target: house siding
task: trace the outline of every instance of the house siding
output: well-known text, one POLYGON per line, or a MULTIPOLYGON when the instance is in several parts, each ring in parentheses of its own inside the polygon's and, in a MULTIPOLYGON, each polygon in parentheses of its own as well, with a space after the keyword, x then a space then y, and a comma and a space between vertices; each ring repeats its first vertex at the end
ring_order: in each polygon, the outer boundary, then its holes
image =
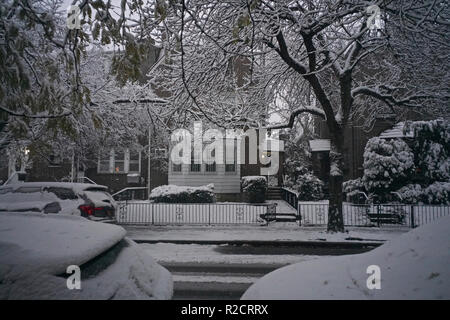
POLYGON ((215 193, 223 194, 240 193, 240 166, 237 164, 235 172, 225 172, 225 165, 216 164, 216 172, 211 173, 209 172, 205 172, 205 165, 202 164, 201 172, 190 172, 190 165, 182 165, 182 172, 173 172, 171 167, 169 170, 168 180, 169 184, 181 186, 201 186, 213 183, 215 187, 215 193))

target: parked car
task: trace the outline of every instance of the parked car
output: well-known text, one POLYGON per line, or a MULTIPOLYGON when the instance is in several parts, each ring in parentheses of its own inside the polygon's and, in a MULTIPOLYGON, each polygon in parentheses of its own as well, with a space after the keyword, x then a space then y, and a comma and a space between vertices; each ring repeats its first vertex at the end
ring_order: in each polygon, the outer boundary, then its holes
POLYGON ((117 204, 108 192, 108 187, 94 184, 80 183, 52 182, 25 182, 21 183, 4 185, 0 187, 0 211, 9 211, 20 212, 27 211, 68 215, 80 215, 91 220, 100 221, 114 221, 117 204))
POLYGON ((173 282, 171 273, 155 262, 152 257, 133 241, 125 237, 126 231, 120 226, 89 221, 78 216, 54 215, 31 212, 10 213, 5 211, 0 216, 0 299, 171 299, 173 292, 173 282), (75 271, 78 267, 80 271, 80 277, 76 279, 75 271), (75 286, 77 280, 79 285, 75 286))

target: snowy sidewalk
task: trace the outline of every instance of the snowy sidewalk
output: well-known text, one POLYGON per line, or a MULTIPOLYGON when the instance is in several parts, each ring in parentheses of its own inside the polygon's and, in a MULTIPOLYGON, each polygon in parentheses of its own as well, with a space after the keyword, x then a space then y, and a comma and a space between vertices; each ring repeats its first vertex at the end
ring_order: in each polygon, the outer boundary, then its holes
POLYGON ((295 223, 274 223, 268 226, 247 226, 243 225, 229 226, 123 226, 127 231, 128 237, 141 242, 165 242, 194 243, 237 242, 311 242, 334 243, 362 243, 380 243, 392 239, 410 230, 397 228, 387 229, 353 227, 345 228, 349 231, 345 233, 331 234, 327 233, 325 227, 300 227, 295 223))

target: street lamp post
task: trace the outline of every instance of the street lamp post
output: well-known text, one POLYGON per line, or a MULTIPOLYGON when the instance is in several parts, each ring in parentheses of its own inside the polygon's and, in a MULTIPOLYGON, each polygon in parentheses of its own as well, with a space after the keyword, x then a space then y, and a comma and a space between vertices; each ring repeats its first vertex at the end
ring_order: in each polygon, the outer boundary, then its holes
POLYGON ((148 143, 148 180, 147 184, 148 184, 147 188, 148 192, 148 197, 149 199, 151 188, 151 126, 149 126, 148 143))

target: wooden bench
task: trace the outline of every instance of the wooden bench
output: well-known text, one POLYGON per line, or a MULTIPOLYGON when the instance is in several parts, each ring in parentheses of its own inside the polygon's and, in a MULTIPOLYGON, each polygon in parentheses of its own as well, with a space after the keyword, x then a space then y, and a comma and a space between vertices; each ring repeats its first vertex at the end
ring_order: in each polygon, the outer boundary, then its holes
POLYGON ((302 219, 301 218, 301 217, 295 214, 287 213, 269 213, 265 214, 261 214, 260 217, 261 218, 266 221, 269 222, 275 221, 276 222, 295 222, 302 219))
POLYGON ((397 213, 380 213, 374 212, 376 213, 368 213, 368 216, 371 222, 373 223, 390 224, 402 224, 404 219, 401 214, 397 213))

